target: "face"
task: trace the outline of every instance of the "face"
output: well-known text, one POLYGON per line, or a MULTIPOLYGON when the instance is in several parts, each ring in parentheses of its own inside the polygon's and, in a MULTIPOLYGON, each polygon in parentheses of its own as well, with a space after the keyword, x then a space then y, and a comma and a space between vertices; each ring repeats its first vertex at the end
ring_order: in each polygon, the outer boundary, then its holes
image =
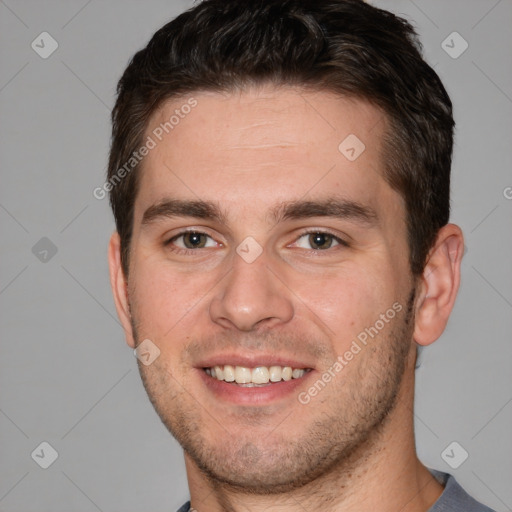
MULTIPOLYGON (((412 278, 409 270, 404 201, 383 179, 382 140, 387 123, 379 110, 362 101, 337 97, 329 93, 269 87, 228 94, 198 93, 192 96, 198 104, 163 136, 144 159, 135 210, 127 292, 135 345, 149 338, 161 353, 150 365, 139 364, 144 385, 159 416, 185 449, 187 462, 213 479, 257 492, 277 492, 303 485, 331 469, 371 437, 393 409, 412 344, 412 278)), ((152 118, 146 136, 165 122, 190 99, 168 101, 152 118)))

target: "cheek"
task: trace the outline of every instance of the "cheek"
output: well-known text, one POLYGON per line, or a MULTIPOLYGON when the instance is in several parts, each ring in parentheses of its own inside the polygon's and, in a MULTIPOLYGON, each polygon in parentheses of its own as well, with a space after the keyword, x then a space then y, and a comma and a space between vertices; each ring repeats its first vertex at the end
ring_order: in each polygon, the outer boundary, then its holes
POLYGON ((139 327, 139 337, 144 336, 151 338, 164 340, 168 337, 173 338, 195 313, 205 307, 205 294, 214 284, 214 278, 203 274, 201 279, 197 279, 194 275, 181 273, 155 261, 145 260, 143 264, 139 264, 133 278, 133 285, 131 294, 139 327))
POLYGON ((355 265, 347 266, 343 269, 339 269, 306 278, 302 275, 296 278, 293 287, 304 306, 305 314, 319 319, 326 330, 327 336, 336 338, 336 343, 344 346, 366 327, 375 323, 381 313, 387 310, 393 303, 393 291, 392 284, 383 281, 383 272, 373 272, 367 268, 360 268, 355 265))

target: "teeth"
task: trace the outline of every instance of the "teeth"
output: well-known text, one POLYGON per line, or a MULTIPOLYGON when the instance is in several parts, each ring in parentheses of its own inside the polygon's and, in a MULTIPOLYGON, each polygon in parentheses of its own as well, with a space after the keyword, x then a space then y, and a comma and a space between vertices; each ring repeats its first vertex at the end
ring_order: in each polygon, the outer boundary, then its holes
POLYGON ((214 368, 217 380, 224 380, 224 370, 219 366, 215 366, 214 368))
POLYGON ((293 369, 292 374, 292 378, 296 379, 301 377, 304 375, 305 371, 304 369, 293 369))
POLYGON ((269 367, 261 366, 253 368, 238 366, 227 365, 221 366, 217 366, 209 368, 205 368, 205 372, 210 376, 219 380, 232 383, 236 383, 245 387, 252 387, 255 385, 266 385, 282 381, 288 381, 292 379, 297 379, 303 377, 310 369, 293 368, 288 366, 284 367, 274 365, 269 367))
POLYGON ((269 369, 269 377, 271 382, 279 382, 282 378, 282 368, 279 366, 271 366, 269 369))
POLYGON ((265 384, 269 382, 269 371, 270 370, 265 367, 257 367, 253 369, 252 370, 252 383, 257 384, 265 384))
POLYGON ((282 370, 282 378, 284 381, 288 381, 291 380, 292 376, 292 368, 290 367, 284 367, 282 370))
POLYGON ((245 367, 236 366, 235 369, 235 381, 239 384, 246 384, 251 382, 252 373, 250 369, 245 367))
MULTIPOLYGON (((224 373, 224 380, 227 382, 234 382, 235 380, 235 372, 234 368, 230 365, 224 365, 223 371, 224 373)), ((220 380, 220 379, 221 378, 217 379, 220 380)))

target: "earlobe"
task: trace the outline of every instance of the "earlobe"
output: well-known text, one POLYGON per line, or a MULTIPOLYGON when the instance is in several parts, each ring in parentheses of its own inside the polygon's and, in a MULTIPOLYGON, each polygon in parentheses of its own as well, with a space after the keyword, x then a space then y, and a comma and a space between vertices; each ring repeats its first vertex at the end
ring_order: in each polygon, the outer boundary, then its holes
POLYGON ((445 328, 454 305, 460 282, 460 269, 464 248, 463 234, 460 228, 453 224, 448 224, 440 229, 434 245, 429 255, 423 274, 416 304, 414 340, 420 345, 429 345, 440 337, 445 328))
POLYGON ((135 345, 131 321, 131 316, 128 297, 128 292, 127 281, 121 263, 121 247, 119 234, 115 231, 111 237, 109 244, 108 255, 110 279, 111 286, 117 313, 123 327, 127 344, 134 349, 135 345))

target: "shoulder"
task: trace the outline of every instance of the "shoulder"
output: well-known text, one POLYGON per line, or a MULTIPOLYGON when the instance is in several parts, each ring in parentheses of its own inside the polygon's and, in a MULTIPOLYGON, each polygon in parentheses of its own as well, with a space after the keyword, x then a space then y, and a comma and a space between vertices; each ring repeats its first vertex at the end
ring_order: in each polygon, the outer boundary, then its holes
POLYGON ((493 510, 477 501, 473 498, 460 486, 452 475, 435 470, 429 469, 432 474, 445 488, 441 495, 428 512, 494 512, 493 510))

